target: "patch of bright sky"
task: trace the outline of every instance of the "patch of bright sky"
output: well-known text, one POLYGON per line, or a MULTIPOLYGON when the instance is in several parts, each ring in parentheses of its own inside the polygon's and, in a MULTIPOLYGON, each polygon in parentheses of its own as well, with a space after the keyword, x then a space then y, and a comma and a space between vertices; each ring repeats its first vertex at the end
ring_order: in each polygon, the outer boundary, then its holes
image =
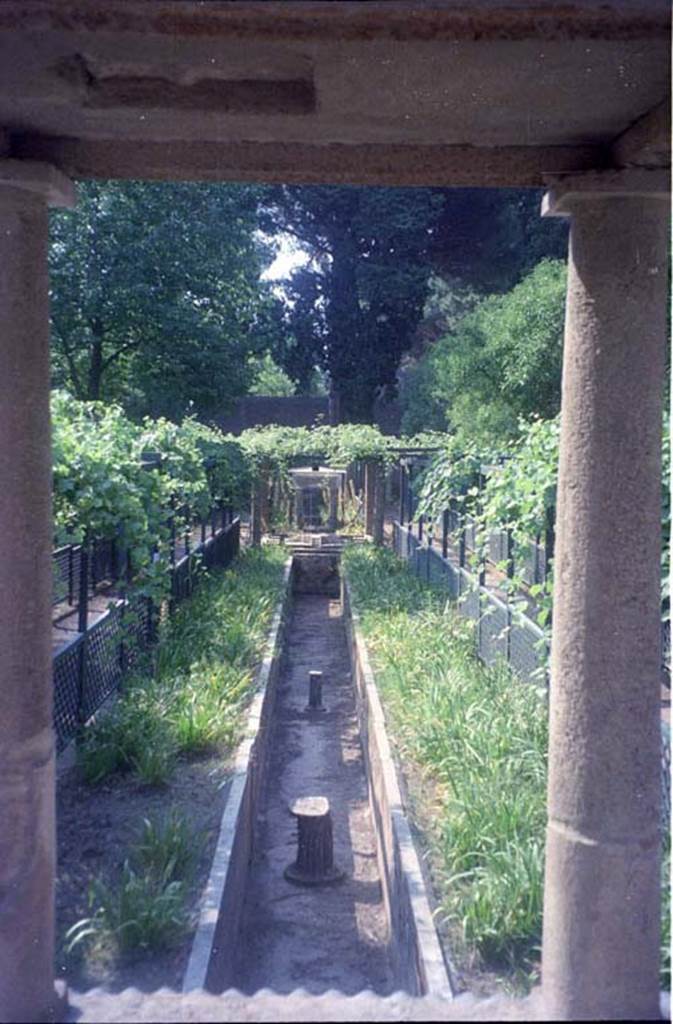
POLYGON ((292 237, 283 233, 275 237, 274 241, 278 248, 276 256, 272 263, 265 269, 261 276, 261 280, 278 281, 288 278, 294 270, 310 262, 311 257, 306 251, 300 248, 292 237))

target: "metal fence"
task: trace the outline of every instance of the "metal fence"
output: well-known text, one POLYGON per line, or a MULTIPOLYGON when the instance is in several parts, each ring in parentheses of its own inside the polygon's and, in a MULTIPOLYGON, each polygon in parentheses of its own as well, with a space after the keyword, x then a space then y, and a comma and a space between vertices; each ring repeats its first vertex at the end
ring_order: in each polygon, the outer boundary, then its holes
MULTIPOLYGON (((480 584, 477 578, 459 566, 455 566, 437 550, 425 543, 397 521, 393 523, 393 543, 396 554, 406 561, 417 577, 445 588, 451 598, 456 601, 458 611, 474 623, 476 649, 481 660, 488 666, 504 661, 522 681, 549 685, 547 669, 548 651, 545 635, 542 630, 524 614, 513 610, 480 584)), ((671 803, 671 756, 670 729, 662 721, 662 811, 665 829, 669 826, 671 803)))
MULTIPOLYGON (((53 661, 54 717, 57 751, 62 751, 74 737, 81 727, 120 686, 124 675, 156 638, 157 611, 149 598, 135 596, 127 599, 111 595, 108 608, 92 625, 88 626, 87 609, 80 606, 80 629, 72 639, 56 652, 53 661)), ((211 536, 206 536, 205 526, 197 545, 187 542, 181 557, 171 559, 170 607, 191 594, 198 576, 198 568, 227 567, 237 555, 240 547, 240 520, 222 512, 219 528, 214 522, 211 536)), ((110 575, 96 575, 103 572, 103 558, 97 563, 81 545, 54 552, 55 565, 65 568, 58 585, 66 584, 65 596, 58 598, 73 604, 84 599, 95 579, 107 579, 110 575), (83 572, 89 579, 89 587, 81 586, 83 572)))

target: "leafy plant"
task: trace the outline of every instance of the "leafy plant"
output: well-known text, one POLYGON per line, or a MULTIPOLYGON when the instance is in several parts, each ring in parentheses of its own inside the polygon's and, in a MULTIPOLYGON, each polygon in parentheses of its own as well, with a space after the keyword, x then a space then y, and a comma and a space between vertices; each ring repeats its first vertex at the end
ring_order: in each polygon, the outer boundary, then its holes
POLYGON ((271 547, 256 551, 248 550, 231 569, 213 573, 162 627, 153 676, 132 678, 112 711, 86 730, 78 749, 78 760, 84 781, 95 785, 113 773, 133 772, 141 781, 155 785, 166 783, 179 755, 193 755, 218 745, 232 747, 238 733, 240 712, 250 692, 256 664, 262 655, 268 625, 282 584, 283 550, 271 547))
POLYGON ((126 860, 118 884, 111 885, 99 880, 92 885, 90 893, 90 905, 94 911, 92 916, 76 923, 66 934, 68 953, 86 939, 113 945, 119 953, 165 949, 174 944, 181 936, 187 925, 184 886, 182 882, 170 879, 171 870, 158 877, 151 873, 137 874, 126 860))
POLYGON ((190 881, 203 839, 195 834, 188 819, 173 807, 164 819, 152 818, 143 819, 142 827, 132 849, 133 862, 137 870, 158 879, 169 881, 190 881))

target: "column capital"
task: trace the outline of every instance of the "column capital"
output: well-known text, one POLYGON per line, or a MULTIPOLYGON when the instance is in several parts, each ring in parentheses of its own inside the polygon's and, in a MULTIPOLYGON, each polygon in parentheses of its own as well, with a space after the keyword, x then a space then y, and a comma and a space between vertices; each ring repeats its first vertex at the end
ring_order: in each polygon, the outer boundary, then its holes
POLYGON ((0 158, 0 198, 6 189, 21 192, 42 198, 48 206, 72 208, 76 205, 76 194, 74 185, 71 180, 53 165, 37 161, 0 158))
POLYGON ((545 176, 548 189, 542 200, 541 216, 570 216, 580 203, 617 198, 648 198, 670 201, 670 171, 659 169, 633 169, 621 170, 607 169, 545 176))

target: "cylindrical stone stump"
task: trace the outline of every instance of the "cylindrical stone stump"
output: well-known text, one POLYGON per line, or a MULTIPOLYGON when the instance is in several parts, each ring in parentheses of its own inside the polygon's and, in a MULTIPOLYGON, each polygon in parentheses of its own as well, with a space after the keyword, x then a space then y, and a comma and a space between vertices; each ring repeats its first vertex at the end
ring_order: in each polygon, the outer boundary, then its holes
POLYGON ((309 671, 309 698, 307 710, 318 711, 323 711, 325 710, 322 704, 322 689, 323 675, 321 671, 309 671))
POLYGON ((333 864, 333 835, 331 815, 328 800, 324 797, 306 797, 296 800, 290 807, 291 813, 297 818, 298 828, 298 848, 296 861, 285 869, 285 878, 292 883, 307 886, 319 886, 333 884, 342 880, 345 874, 333 864))

